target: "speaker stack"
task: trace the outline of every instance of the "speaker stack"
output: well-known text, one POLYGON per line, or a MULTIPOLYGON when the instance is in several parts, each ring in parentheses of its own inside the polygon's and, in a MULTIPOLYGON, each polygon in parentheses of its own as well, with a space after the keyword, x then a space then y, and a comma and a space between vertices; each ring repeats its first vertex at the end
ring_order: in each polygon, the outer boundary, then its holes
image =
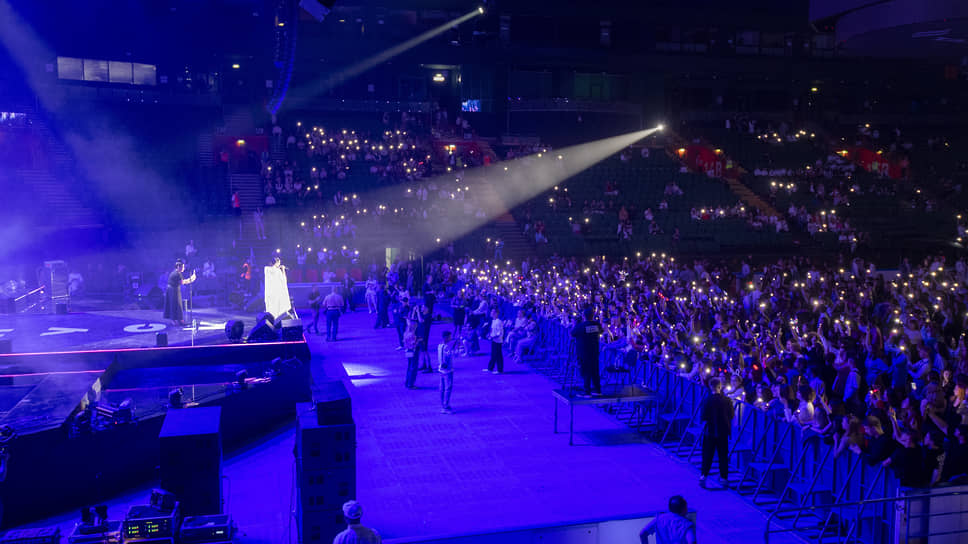
POLYGON ((188 516, 222 514, 222 495, 221 470, 222 450, 220 428, 221 407, 197 407, 179 410, 168 410, 160 434, 160 471, 162 489, 174 494, 181 506, 181 514, 188 516))
POLYGON ((342 513, 342 503, 356 498, 356 431, 352 417, 349 396, 341 382, 329 382, 313 389, 314 410, 312 404, 304 403, 297 404, 298 423, 296 443, 297 478, 299 485, 299 497, 297 509, 297 522, 300 540, 304 544, 329 544, 337 534, 346 528, 342 513))

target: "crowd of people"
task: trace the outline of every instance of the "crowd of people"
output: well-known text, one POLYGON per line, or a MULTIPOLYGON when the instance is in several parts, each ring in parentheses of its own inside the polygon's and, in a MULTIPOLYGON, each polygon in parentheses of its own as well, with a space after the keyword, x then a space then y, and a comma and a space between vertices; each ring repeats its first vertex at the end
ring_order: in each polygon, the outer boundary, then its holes
POLYGON ((916 267, 905 261, 896 273, 883 273, 859 258, 824 264, 795 257, 756 267, 745 261, 734 266, 706 261, 682 262, 666 255, 653 255, 613 261, 597 257, 584 261, 554 258, 544 262, 526 261, 515 267, 465 259, 430 270, 425 286, 429 291, 454 294, 455 327, 472 349, 475 338, 492 339, 492 348, 518 359, 535 347, 539 322, 549 319, 569 329, 582 322, 586 308, 602 326, 601 368, 633 360, 672 369, 689 379, 709 383, 714 377, 725 385, 723 393, 735 401, 745 401, 781 419, 823 436, 840 454, 853 450, 868 464, 891 467, 903 486, 925 487, 968 474, 968 346, 968 263, 964 258, 951 265, 943 257, 929 258, 916 267), (494 344, 496 313, 507 302, 519 312, 501 324, 502 342, 494 344))

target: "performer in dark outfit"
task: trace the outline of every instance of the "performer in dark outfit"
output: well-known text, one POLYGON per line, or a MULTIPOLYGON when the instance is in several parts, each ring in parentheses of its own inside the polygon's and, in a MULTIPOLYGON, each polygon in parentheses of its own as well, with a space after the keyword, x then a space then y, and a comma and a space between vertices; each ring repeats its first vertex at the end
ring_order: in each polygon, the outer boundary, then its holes
POLYGON ((183 278, 185 264, 182 259, 177 259, 174 270, 170 274, 168 278, 163 317, 172 321, 172 325, 184 325, 184 312, 181 286, 193 283, 197 279, 194 271, 188 279, 183 278))

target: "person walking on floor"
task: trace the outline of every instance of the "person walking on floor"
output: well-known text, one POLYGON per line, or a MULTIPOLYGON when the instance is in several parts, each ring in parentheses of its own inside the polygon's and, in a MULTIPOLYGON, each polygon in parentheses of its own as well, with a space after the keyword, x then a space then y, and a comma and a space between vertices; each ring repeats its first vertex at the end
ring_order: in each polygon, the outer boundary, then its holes
POLYGON ((453 361, 456 348, 456 343, 452 338, 452 334, 449 330, 442 333, 442 342, 438 345, 437 350, 438 365, 437 369, 440 375, 440 390, 441 412, 447 414, 452 413, 450 402, 453 385, 453 374, 454 370, 453 361))
POLYGON ((388 327, 389 325, 389 314, 390 296, 385 285, 378 285, 377 296, 377 319, 374 328, 378 329, 388 327))
POLYGON ((733 402, 722 393, 722 383, 720 379, 713 377, 709 383, 711 394, 706 397, 701 408, 701 420, 704 425, 704 431, 702 439, 702 455, 701 474, 699 482, 700 486, 705 488, 706 478, 711 470, 714 452, 718 458, 720 476, 723 487, 728 487, 728 447, 734 410, 733 402))
POLYGON ((411 324, 403 336, 403 348, 407 364, 405 378, 405 387, 408 389, 417 389, 415 383, 418 371, 418 361, 419 353, 418 348, 419 340, 415 332, 415 325, 411 324))
POLYGON ((309 296, 309 301, 310 307, 313 313, 313 319, 311 324, 307 328, 307 332, 312 333, 315 329, 315 334, 319 335, 318 323, 320 315, 322 301, 322 297, 318 286, 314 286, 309 296))
POLYGON ((484 370, 496 374, 502 374, 504 365, 503 356, 504 327, 497 309, 493 309, 491 312, 490 330, 488 336, 491 343, 491 350, 488 365, 484 370))
POLYGON ((655 517, 639 534, 641 544, 649 544, 649 536, 655 533, 655 544, 696 544, 696 531, 695 524, 686 517, 688 510, 686 499, 679 495, 670 497, 668 504, 669 512, 662 513, 655 517))
POLYGON ((344 520, 347 524, 347 528, 335 536, 333 540, 333 544, 382 544, 382 537, 373 529, 366 527, 361 524, 362 508, 360 504, 354 499, 343 504, 342 508, 344 520))
POLYGON ((589 307, 584 309, 583 314, 584 320, 576 323, 571 332, 571 336, 575 338, 577 355, 580 371, 584 384, 583 393, 577 396, 587 398, 593 395, 601 396, 601 389, 599 363, 599 343, 603 328, 600 322, 594 319, 594 309, 589 307))
POLYGON ((433 369, 429 352, 429 339, 432 322, 432 318, 429 307, 425 304, 415 309, 415 320, 417 324, 416 333, 418 337, 418 343, 421 355, 419 363, 420 369, 427 373, 432 373, 433 369))
POLYGON ((327 332, 326 341, 336 341, 338 332, 339 320, 344 303, 343 299, 337 291, 337 287, 333 287, 330 293, 323 299, 323 307, 325 308, 326 326, 327 332))
POLYGON ((369 314, 374 314, 377 310, 377 281, 371 277, 366 283, 365 290, 365 300, 369 314))
POLYGON ((408 299, 403 298, 401 299, 395 299, 391 306, 391 312, 393 320, 393 324, 397 332, 399 344, 397 350, 404 350, 404 334, 407 328, 407 318, 411 310, 408 299))

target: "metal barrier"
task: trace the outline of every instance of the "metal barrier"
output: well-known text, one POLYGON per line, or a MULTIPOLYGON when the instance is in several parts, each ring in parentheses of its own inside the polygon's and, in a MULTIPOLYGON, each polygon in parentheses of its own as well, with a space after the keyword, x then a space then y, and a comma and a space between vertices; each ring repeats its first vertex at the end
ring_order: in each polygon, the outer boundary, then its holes
MULTIPOLYGON (((919 526, 917 534, 908 531, 914 515, 909 512, 913 500, 925 498, 924 491, 901 488, 892 471, 868 465, 857 455, 848 451, 836 455, 828 438, 802 426, 776 417, 774 413, 737 399, 728 454, 730 473, 740 477, 730 483, 738 492, 749 495, 754 503, 773 512, 769 519, 774 522, 777 514, 792 514, 788 530, 835 530, 855 542, 876 543, 889 542, 903 532, 906 541, 932 535, 932 544, 943 534, 967 534, 968 526, 959 533, 936 533, 919 526), (893 509, 897 501, 905 501, 905 520, 901 527, 893 509)), ((684 377, 668 363, 639 357, 630 378, 656 393, 654 425, 647 429, 658 444, 691 462, 701 444, 702 432, 699 410, 708 390, 701 382, 684 377)), ((534 357, 535 368, 562 384, 577 384, 573 341, 567 328, 556 320, 540 319, 539 339, 535 347, 545 357, 534 357)), ((944 497, 965 494, 960 490, 937 494, 944 497)))
MULTIPOLYGON (((927 490, 910 490, 899 496, 846 502, 820 507, 814 506, 775 510, 767 517, 764 530, 764 542, 768 544, 771 534, 797 530, 791 527, 786 527, 776 530, 771 529, 775 519, 785 514, 829 508, 842 513, 846 509, 854 509, 853 515, 837 515, 842 520, 851 519, 855 520, 828 538, 834 538, 843 543, 851 542, 857 527, 856 520, 864 521, 866 506, 873 505, 872 510, 893 510, 895 516, 889 516, 894 531, 881 535, 879 542, 908 543, 952 544, 963 542, 968 532, 959 518, 968 511, 965 505, 968 498, 968 489, 961 485, 957 491, 946 491, 934 493, 927 490), (954 509, 937 512, 932 511, 945 504, 954 509), (916 532, 912 531, 912 520, 917 520, 919 528, 916 532), (939 517, 958 516, 953 520, 944 520, 939 522, 939 517)), ((822 539, 827 525, 824 525, 816 540, 822 539)))

